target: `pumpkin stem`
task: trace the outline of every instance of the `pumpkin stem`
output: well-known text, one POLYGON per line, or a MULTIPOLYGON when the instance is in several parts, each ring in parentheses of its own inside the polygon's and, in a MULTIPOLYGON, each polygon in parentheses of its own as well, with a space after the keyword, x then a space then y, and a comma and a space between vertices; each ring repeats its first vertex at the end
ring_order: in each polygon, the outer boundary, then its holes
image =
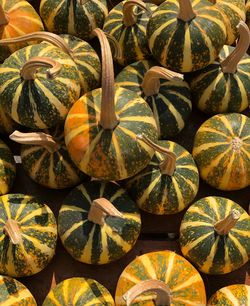
POLYGON ((247 25, 242 21, 240 21, 237 27, 239 32, 239 39, 235 48, 227 57, 226 59, 221 62, 221 68, 224 73, 232 73, 232 74, 236 73, 238 64, 241 59, 245 54, 246 53, 250 43, 250 31, 247 25))
POLYGON ((47 72, 47 78, 54 78, 60 72, 61 68, 61 64, 52 59, 43 57, 33 57, 33 58, 27 61, 22 67, 20 71, 20 76, 25 80, 34 80, 36 77, 37 68, 46 67, 50 68, 47 72))
POLYGON ((127 0, 123 5, 123 22, 126 27, 133 26, 137 21, 137 15, 134 11, 134 7, 136 6, 140 8, 145 11, 150 17, 152 14, 151 10, 147 8, 146 3, 143 2, 139 0, 127 0))
POLYGON ((98 198, 100 199, 96 199, 92 202, 88 215, 88 220, 93 222, 94 223, 99 225, 102 226, 105 224, 105 217, 107 216, 111 216, 123 218, 123 215, 113 206, 111 202, 104 198, 98 198))
POLYGON ((12 219, 8 219, 3 228, 4 233, 9 237, 11 241, 14 245, 22 243, 22 238, 20 228, 17 221, 12 219))
POLYGON ((122 51, 120 46, 118 42, 113 36, 108 33, 105 33, 106 36, 109 42, 113 47, 114 51, 114 58, 118 59, 122 57, 122 51))
POLYGON ((176 72, 171 71, 165 68, 157 66, 154 66, 148 70, 145 75, 143 81, 141 85, 143 91, 146 96, 151 96, 159 93, 160 85, 160 79, 165 79, 169 81, 175 79, 179 80, 183 80, 183 75, 176 72))
POLYGON ((158 145, 152 141, 147 137, 143 134, 139 135, 137 135, 137 139, 141 140, 142 141, 157 152, 164 154, 165 156, 164 160, 161 162, 159 166, 162 174, 168 175, 171 176, 173 175, 176 167, 176 156, 174 153, 167 149, 158 145))
POLYGON ((112 130, 116 127, 119 122, 119 119, 115 112, 115 99, 114 76, 114 71, 112 55, 109 43, 107 38, 105 34, 101 29, 97 28, 97 29, 93 30, 93 34, 97 36, 99 40, 101 46, 102 62, 102 98, 101 102, 100 121, 100 125, 106 130, 112 130))
POLYGON ((185 22, 189 22, 190 21, 196 17, 196 15, 192 7, 191 1, 189 0, 179 0, 179 8, 178 19, 179 19, 185 22))
POLYGON ((5 13, 3 8, 1 4, 0 7, 0 25, 5 25, 9 23, 9 19, 6 13, 5 13))
POLYGON ((53 153, 59 150, 60 149, 60 145, 56 142, 54 140, 51 135, 46 134, 42 132, 23 133, 18 131, 15 131, 8 137, 12 140, 18 143, 23 144, 34 145, 38 145, 43 147, 51 153, 53 153))
POLYGON ((155 305, 160 306, 170 306, 171 304, 171 297, 170 290, 167 284, 159 280, 152 279, 150 280, 146 280, 139 283, 134 286, 130 289, 123 295, 123 299, 126 301, 126 305, 128 306, 132 305, 133 301, 139 296, 142 294, 149 292, 155 292, 156 294, 155 305))
POLYGON ((220 235, 227 235, 229 232, 235 225, 239 219, 241 215, 241 213, 235 209, 232 209, 229 215, 222 220, 219 221, 214 224, 214 228, 216 232, 220 235))

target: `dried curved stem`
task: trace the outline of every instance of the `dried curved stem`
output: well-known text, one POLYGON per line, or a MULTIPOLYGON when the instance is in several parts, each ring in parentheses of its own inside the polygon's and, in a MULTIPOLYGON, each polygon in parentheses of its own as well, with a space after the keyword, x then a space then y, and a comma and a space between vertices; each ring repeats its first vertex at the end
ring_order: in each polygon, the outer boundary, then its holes
POLYGON ((192 7, 191 1, 189 0, 179 0, 179 8, 178 19, 183 20, 181 21, 187 22, 191 20, 196 17, 196 15, 192 7))
POLYGON ((129 0, 125 2, 123 6, 123 22, 126 27, 132 26, 132 25, 136 24, 137 20, 137 16, 134 12, 134 6, 140 7, 142 9, 147 12, 147 13, 150 17, 152 13, 151 10, 149 10, 144 2, 139 0, 129 0))
POLYGON ((16 220, 10 219, 8 219, 3 228, 4 233, 9 236, 9 237, 11 241, 14 245, 22 243, 22 239, 21 232, 20 228, 16 220))
POLYGON ((7 15, 4 11, 3 7, 0 5, 0 26, 3 25, 5 25, 9 23, 9 19, 7 15))
POLYGON ((122 57, 122 51, 120 46, 118 42, 113 36, 108 33, 105 32, 105 34, 109 42, 113 47, 114 51, 114 58, 118 59, 122 57))
POLYGON ((235 209, 232 209, 229 215, 222 220, 219 221, 214 224, 214 228, 216 232, 220 235, 227 235, 229 232, 235 225, 239 219, 241 215, 241 213, 235 209))

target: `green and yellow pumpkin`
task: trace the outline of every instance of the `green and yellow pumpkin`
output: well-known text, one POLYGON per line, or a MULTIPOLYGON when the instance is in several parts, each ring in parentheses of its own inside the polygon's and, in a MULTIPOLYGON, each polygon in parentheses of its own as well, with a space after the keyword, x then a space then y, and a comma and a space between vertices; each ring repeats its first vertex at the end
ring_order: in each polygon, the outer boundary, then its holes
POLYGON ((234 202, 228 199, 221 197, 210 196, 199 200, 189 207, 183 218, 180 229, 180 240, 181 250, 184 256, 195 265, 201 271, 208 274, 226 274, 239 268, 245 264, 250 258, 250 245, 249 241, 250 225, 250 217, 244 209, 234 202))
POLYGON ((59 283, 56 287, 51 290, 43 302, 42 306, 70 306, 86 305, 115 306, 114 301, 111 295, 107 289, 95 280, 85 278, 75 277, 73 278, 67 279, 59 283))
POLYGON ((160 215, 177 213, 181 211, 191 203, 197 194, 199 185, 199 173, 191 154, 181 146, 171 141, 159 141, 156 143, 151 142, 144 135, 139 135, 138 140, 146 143, 151 148, 155 150, 155 154, 149 164, 143 170, 133 177, 125 181, 124 185, 131 197, 141 209, 150 213, 160 215))
POLYGON ((62 242, 67 251, 78 261, 90 264, 107 264, 120 258, 130 251, 136 242, 140 232, 141 224, 140 213, 135 203, 131 200, 126 191, 113 182, 104 182, 93 180, 93 181, 80 185, 71 191, 69 195, 64 200, 59 212, 58 221, 58 231, 62 242))
POLYGON ((5 112, 10 115, 12 119, 24 126, 34 129, 43 129, 54 126, 64 120, 73 103, 80 97, 80 83, 77 68, 72 59, 64 52, 57 47, 43 43, 38 44, 26 47, 15 52, 8 58, 4 62, 0 68, 0 101, 5 112))
POLYGON ((148 47, 148 43, 146 33, 147 26, 151 13, 156 10, 157 6, 151 3, 145 3, 140 0, 126 0, 121 2, 113 8, 105 19, 103 30, 111 36, 116 39, 120 48, 121 54, 119 57, 114 57, 115 60, 121 65, 125 66, 136 61, 144 59, 150 57, 150 51, 148 47))
POLYGON ((18 128, 18 124, 7 114, 6 113, 3 109, 3 108, 0 103, 0 133, 5 134, 10 134, 15 131, 14 130, 18 128))
POLYGON ((10 135, 10 139, 14 141, 22 144, 20 153, 22 162, 22 166, 29 177, 37 183, 46 187, 54 189, 59 189, 68 188, 80 183, 82 180, 87 179, 87 176, 79 170, 70 158, 64 141, 63 126, 57 126, 56 128, 49 130, 45 130, 46 133, 41 132, 23 133, 16 131, 10 135))
POLYGON ((67 116, 65 123, 65 142, 70 155, 75 164, 85 173, 93 177, 106 180, 118 180, 125 179, 134 175, 145 167, 149 162, 153 154, 153 150, 148 150, 147 146, 136 141, 136 135, 143 131, 151 140, 157 140, 157 127, 151 110, 144 99, 140 97, 134 92, 118 86, 114 86, 114 77, 112 57, 110 47, 107 39, 105 35, 100 29, 96 29, 95 33, 99 36, 102 46, 102 89, 97 89, 86 94, 79 99, 72 107, 67 116))
POLYGON ((222 190, 238 190, 246 187, 250 185, 250 119, 245 115, 234 113, 229 114, 219 114, 210 118, 202 124, 196 133, 194 140, 194 145, 192 153, 198 167, 201 178, 213 187, 222 190))
POLYGON ((33 296, 29 290, 21 283, 18 281, 10 277, 0 275, 0 305, 9 306, 37 306, 37 304, 33 296))
POLYGON ((8 193, 12 187, 15 179, 16 177, 16 166, 15 162, 14 157, 9 147, 1 140, 0 141, 0 196, 8 193))
POLYGON ((149 21, 147 29, 147 33, 149 41, 149 47, 155 59, 168 69, 179 72, 189 72, 198 70, 205 67, 216 59, 226 40, 226 29, 223 21, 223 17, 219 10, 215 8, 213 4, 206 0, 200 0, 196 1, 188 0, 170 0, 162 3, 153 14, 149 21))
POLYGON ((199 109, 204 112, 209 114, 213 114, 229 112, 240 112, 246 109, 250 103, 250 56, 246 54, 250 41, 250 31, 245 23, 241 22, 239 25, 240 38, 235 48, 225 45, 219 55, 220 62, 215 62, 203 69, 196 72, 190 80, 190 84, 192 95, 192 100, 199 109))
POLYGON ((242 306, 240 305, 244 306, 250 305, 250 286, 242 284, 236 284, 228 286, 222 288, 215 292, 209 300, 208 302, 208 306, 235 306, 237 305, 242 306))
POLYGON ((184 127, 188 120, 192 110, 191 95, 189 85, 182 80, 182 75, 173 72, 161 67, 156 66, 156 62, 145 60, 134 63, 124 68, 116 77, 116 84, 125 88, 136 92, 146 100, 153 112, 155 120, 157 124, 158 133, 160 139, 168 139, 177 135, 184 127))
POLYGON ((54 256, 57 238, 57 224, 53 213, 48 206, 40 202, 35 198, 31 196, 20 194, 8 194, 0 197, 0 255, 0 273, 15 277, 29 276, 37 273, 44 269, 54 256))
POLYGON ((194 305, 205 306, 206 304, 206 295, 204 283, 198 271, 183 257, 171 251, 160 251, 148 253, 135 258, 123 271, 118 281, 115 296, 115 300, 116 306, 138 306, 136 305, 151 306, 155 305, 164 306, 194 305))
POLYGON ((108 14, 107 1, 105 0, 57 0, 58 1, 50 0, 41 0, 39 9, 41 17, 45 25, 49 32, 60 34, 70 34, 78 37, 84 40, 89 40, 94 37, 92 31, 96 28, 102 28, 105 18, 108 14))
MULTIPOLYGON (((22 0, 0 0, 0 39, 11 38, 37 31, 41 31, 44 29, 43 24, 39 16, 35 10, 28 1, 22 0)), ((1 62, 17 50, 25 46, 24 44, 17 44, 13 45, 5 46, 0 46, 0 60, 1 62)))

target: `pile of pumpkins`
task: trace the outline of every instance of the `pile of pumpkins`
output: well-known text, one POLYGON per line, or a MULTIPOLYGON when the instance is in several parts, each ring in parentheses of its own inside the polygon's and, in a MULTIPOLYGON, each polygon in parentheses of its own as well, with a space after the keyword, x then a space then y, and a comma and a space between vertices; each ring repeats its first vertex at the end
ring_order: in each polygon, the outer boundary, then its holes
MULTIPOLYGON (((210 196, 194 201, 198 191, 200 177, 214 188, 225 191, 241 190, 250 186, 250 119, 241 113, 250 105, 250 58, 247 52, 250 41, 250 1, 240 0, 176 0, 144 2, 140 0, 127 0, 120 2, 109 12, 106 0, 53 1, 41 0, 38 14, 26 0, 0 0, 0 130, 13 141, 22 144, 20 153, 24 172, 36 183, 51 189, 73 188, 63 202, 57 220, 48 206, 32 196, 10 193, 15 180, 16 168, 13 154, 5 143, 0 139, 0 301, 9 305, 37 305, 33 295, 18 281, 13 278, 34 275, 46 267, 54 255, 58 234, 66 250, 73 258, 83 263, 99 265, 109 263, 119 259, 131 250, 139 237, 141 226, 140 209, 155 215, 171 215, 187 209, 181 223, 179 240, 183 257, 170 251, 152 252, 138 257, 127 266, 118 282, 114 301, 107 289, 94 280, 81 278, 68 279, 52 288, 42 306, 58 305, 206 305, 206 291, 199 271, 209 274, 226 274, 243 266, 250 259, 250 216, 240 205, 226 198, 210 196), (209 116, 196 132, 192 154, 172 140, 188 123, 193 105, 209 116), (100 58, 88 41, 98 37, 100 47, 100 58), (113 61, 124 67, 115 79, 113 61)), ((248 305, 250 301, 250 286, 237 284, 219 290, 210 299, 207 305, 248 305)))

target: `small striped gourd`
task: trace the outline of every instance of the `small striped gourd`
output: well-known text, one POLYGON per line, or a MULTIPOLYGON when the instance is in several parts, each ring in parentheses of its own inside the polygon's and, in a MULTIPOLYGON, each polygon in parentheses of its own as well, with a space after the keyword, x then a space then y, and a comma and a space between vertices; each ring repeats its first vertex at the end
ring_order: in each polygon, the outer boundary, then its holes
MULTIPOLYGON (((11 38, 19 36, 24 34, 33 32, 37 31, 41 31, 44 29, 43 24, 39 16, 36 12, 34 8, 27 1, 23 0, 0 0, 0 39, 11 38)), ((4 46, 0 46, 0 60, 1 62, 9 56, 10 54, 24 46, 24 44, 16 44, 14 45, 4 46)))
POLYGON ((96 28, 103 28, 104 18, 108 15, 107 0, 60 0, 56 1, 52 0, 41 0, 39 9, 41 17, 45 25, 49 32, 60 34, 70 34, 78 37, 84 40, 89 40, 94 37, 92 31, 96 28))
POLYGON ((0 255, 0 273, 15 277, 20 277, 33 275, 44 269, 54 256, 57 238, 57 224, 53 213, 48 206, 40 202, 35 198, 31 196, 20 194, 8 194, 0 197, 0 255))
POLYGON ((246 109, 250 103, 250 56, 246 54, 250 40, 250 32, 246 24, 241 21, 239 25, 240 38, 235 48, 225 45, 219 55, 220 62, 215 62, 203 69, 196 72, 192 78, 191 76, 190 84, 192 95, 192 100, 199 109, 204 112, 209 114, 213 114, 229 112, 240 112, 246 109))
POLYGON ((168 139, 177 135, 184 127, 188 120, 192 110, 191 95, 189 85, 182 80, 182 76, 178 74, 161 67, 157 67, 155 62, 146 60, 142 60, 134 63, 124 68, 116 77, 116 84, 127 89, 135 91, 147 101, 153 112, 157 127, 160 140, 161 139, 168 139))
POLYGON ((242 284, 235 284, 233 285, 227 286, 222 288, 215 292, 209 300, 208 302, 208 306, 236 306, 234 305, 245 306, 250 305, 250 286, 242 284))
POLYGON ((180 240, 181 250, 183 254, 187 259, 195 264, 200 271, 209 274, 226 274, 239 268, 245 264, 250 258, 250 244, 249 240, 250 224, 250 217, 244 209, 234 202, 228 199, 221 197, 210 196, 199 200, 189 207, 183 218, 180 229, 180 240))
POLYGON ((4 62, 0 68, 0 100, 5 112, 9 114, 12 119, 24 126, 34 129, 43 129, 54 126, 58 123, 64 120, 72 104, 79 98, 80 90, 79 75, 75 64, 67 54, 55 46, 45 43, 41 43, 23 48, 15 52, 8 58, 4 62))
POLYGON ((159 251, 149 253, 136 257, 125 269, 122 273, 118 281, 115 296, 115 300, 116 306, 123 306, 142 305, 149 306, 153 305, 164 306, 171 305, 175 306, 180 305, 193 305, 206 306, 206 295, 204 283, 198 271, 183 257, 171 251, 159 251))
POLYGON ((0 133, 5 134, 10 134, 15 131, 14 130, 18 128, 18 124, 4 111, 2 106, 0 104, 0 133))
POLYGON ((222 190, 238 190, 246 187, 250 185, 250 119, 245 115, 234 113, 229 114, 219 114, 210 118, 202 124, 196 133, 194 140, 194 145, 192 153, 198 167, 201 178, 213 187, 222 190))
POLYGON ((16 131, 10 135, 10 139, 14 141, 22 144, 20 153, 22 162, 22 166, 29 177, 37 183, 49 188, 56 189, 60 189, 72 187, 79 183, 84 179, 87 179, 87 176, 79 170, 70 158, 64 141, 63 126, 57 126, 56 128, 49 130, 45 130, 45 133, 40 132, 26 133, 21 133, 16 131))
POLYGON ((193 1, 191 0, 170 0, 162 3, 153 14, 148 23, 147 31, 149 42, 149 47, 155 59, 161 63, 165 67, 171 70, 179 72, 189 72, 198 70, 204 68, 215 60, 224 44, 226 39, 226 29, 223 21, 223 17, 219 10, 215 8, 213 4, 206 0, 193 1))
POLYGON ((34 298, 31 293, 23 284, 16 280, 10 277, 0 275, 0 305, 11 306, 37 306, 37 304, 34 298))
POLYGON ((118 86, 114 86, 114 77, 112 57, 110 47, 107 39, 105 35, 99 28, 94 31, 99 37, 102 47, 102 88, 91 91, 80 98, 72 107, 67 116, 65 123, 65 142, 70 155, 75 164, 85 173, 93 177, 106 180, 118 180, 125 179, 134 175, 145 167, 149 162, 153 154, 153 150, 148 150, 145 144, 139 144, 136 140, 136 135, 143 131, 151 140, 157 140, 157 127, 151 110, 144 99, 140 97, 134 92, 118 86))
POLYGON ((124 184, 125 188, 141 209, 150 213, 159 215, 168 214, 172 214, 180 212, 192 202, 198 192, 199 180, 199 173, 191 154, 181 146, 176 143, 169 141, 159 141, 156 143, 152 143, 144 135, 138 136, 138 141, 142 141, 155 150, 155 154, 149 164, 143 170, 133 177, 125 181, 124 184))
POLYGON ((1 140, 0 141, 0 195, 2 195, 7 194, 10 190, 14 182, 16 175, 16 166, 14 158, 12 153, 8 146, 1 140))
POLYGON ((110 182, 107 183, 94 180, 85 184, 80 185, 71 191, 69 195, 64 199, 63 204, 59 212, 58 223, 58 231, 62 242, 67 251, 78 261, 90 264, 105 264, 116 260, 120 258, 130 251, 136 242, 140 232, 141 222, 139 210, 136 205, 129 197, 124 189, 120 188, 117 184, 110 182))
POLYGON ((108 290, 102 285, 96 281, 92 279, 81 278, 79 277, 75 277, 73 278, 67 279, 59 283, 56 287, 51 290, 43 302, 42 306, 78 306, 90 305, 111 306, 115 305, 112 297, 108 290))
POLYGON ((150 57, 150 51, 148 47, 148 43, 146 33, 147 25, 152 12, 156 10, 157 6, 151 3, 145 3, 140 0, 127 0, 121 2, 113 8, 105 19, 103 30, 110 35, 116 39, 119 45, 121 53, 120 57, 114 57, 115 60, 121 65, 125 66, 136 61, 144 59, 150 57))

